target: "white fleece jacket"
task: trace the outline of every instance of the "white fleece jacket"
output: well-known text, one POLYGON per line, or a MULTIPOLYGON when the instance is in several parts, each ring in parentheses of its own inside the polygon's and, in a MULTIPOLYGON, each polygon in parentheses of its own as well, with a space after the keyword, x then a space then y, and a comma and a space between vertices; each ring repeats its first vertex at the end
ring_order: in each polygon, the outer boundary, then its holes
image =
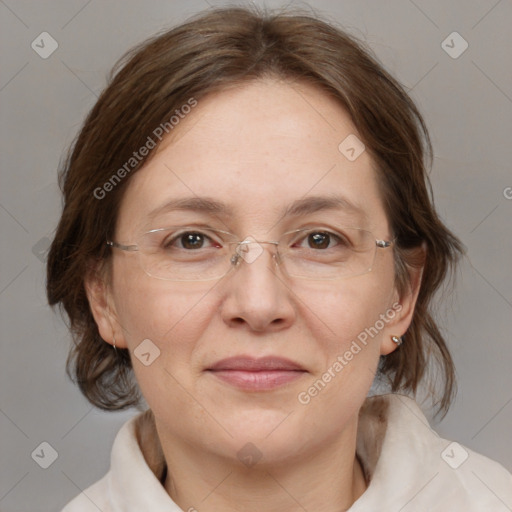
MULTIPOLYGON (((391 394, 368 398, 361 410, 357 443, 357 451, 369 483, 368 488, 349 510, 355 512, 512 512, 512 475, 499 464, 456 443, 440 438, 430 427, 423 413, 414 400, 401 395, 391 394)), ((113 446, 110 471, 100 480, 84 491, 69 503, 61 512, 173 512, 182 512, 165 490, 160 481, 165 465, 150 414, 144 413, 126 422, 118 433, 113 446)))

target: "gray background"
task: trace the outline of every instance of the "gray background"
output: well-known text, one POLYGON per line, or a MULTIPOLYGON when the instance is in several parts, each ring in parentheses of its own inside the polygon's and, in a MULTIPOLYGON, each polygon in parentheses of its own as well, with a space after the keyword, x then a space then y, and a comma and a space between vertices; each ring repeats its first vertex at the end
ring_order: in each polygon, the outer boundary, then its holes
MULTIPOLYGON (((227 5, 215 1, 58 0, 48 1, 0 0, 1 73, 0 77, 1 129, 1 174, 0 204, 1 246, 0 311, 2 326, 0 373, 0 511, 55 511, 107 471, 112 441, 121 424, 136 412, 102 413, 89 406, 65 375, 64 366, 70 339, 63 321, 45 303, 45 251, 58 219, 61 205, 56 178, 58 162, 105 83, 106 72, 129 47, 164 27, 173 25, 210 5, 227 5), (48 31, 60 46, 48 59, 42 59, 30 46, 41 32, 48 31), (58 459, 47 469, 40 468, 30 454, 45 440, 58 452, 58 459)), ((429 1, 322 1, 311 2, 312 6, 368 42, 383 63, 408 88, 424 114, 432 134, 436 157, 432 175, 436 204, 443 218, 468 247, 468 258, 462 266, 456 294, 440 311, 458 370, 459 395, 450 413, 436 431, 496 460, 512 471, 512 385, 510 332, 512 325, 512 222, 512 172, 512 80, 511 47, 512 4, 511 0, 429 1), (444 51, 440 43, 455 30, 470 44, 467 50, 455 60, 444 51)), ((283 2, 268 2, 267 6, 281 6, 283 2)))

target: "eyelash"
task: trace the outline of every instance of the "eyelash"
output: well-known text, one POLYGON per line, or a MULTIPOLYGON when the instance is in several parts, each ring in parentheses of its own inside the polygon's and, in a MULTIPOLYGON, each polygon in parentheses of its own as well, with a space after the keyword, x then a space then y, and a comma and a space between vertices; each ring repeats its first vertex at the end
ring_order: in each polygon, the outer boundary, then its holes
MULTIPOLYGON (((338 245, 350 245, 350 243, 346 237, 340 234, 324 228, 311 228, 302 233, 300 239, 294 240, 292 241, 292 245, 300 244, 302 242, 307 241, 308 237, 315 234, 325 235, 330 237, 329 246, 332 241, 336 241, 338 245)), ((205 240, 210 241, 210 244, 222 244, 222 242, 217 241, 213 238, 199 229, 197 230, 190 230, 177 233, 166 239, 162 243, 162 247, 165 249, 172 247, 176 241, 182 240, 184 236, 191 235, 199 235, 205 240)), ((177 248, 185 250, 185 247, 179 247, 177 248)), ((326 249, 333 248, 331 247, 327 247, 326 249)), ((182 241, 180 245, 184 245, 182 241)), ((200 247, 200 249, 204 249, 204 247, 200 247)), ((311 249, 315 248, 309 247, 311 249)))

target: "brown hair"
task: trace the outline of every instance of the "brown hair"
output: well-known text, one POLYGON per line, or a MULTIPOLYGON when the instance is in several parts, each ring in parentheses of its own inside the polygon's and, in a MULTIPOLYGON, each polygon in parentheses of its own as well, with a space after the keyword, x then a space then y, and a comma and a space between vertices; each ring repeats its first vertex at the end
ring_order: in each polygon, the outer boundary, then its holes
POLYGON ((226 8, 206 12, 145 42, 125 55, 112 70, 108 85, 89 114, 60 172, 60 182, 64 197, 64 209, 49 254, 47 270, 47 294, 50 305, 62 305, 68 316, 75 343, 68 359, 68 374, 74 376, 81 390, 90 402, 103 409, 121 409, 138 403, 140 398, 128 350, 115 350, 100 338, 84 288, 84 279, 92 261, 108 261, 110 254, 105 242, 113 237, 120 200, 130 178, 153 153, 132 162, 133 152, 146 145, 160 125, 171 131, 170 116, 183 106, 229 86, 268 76, 313 84, 338 100, 348 112, 373 159, 391 228, 396 239, 395 262, 398 290, 405 293, 409 280, 408 268, 423 264, 414 257, 422 243, 426 246, 427 256, 413 320, 405 336, 406 342, 397 350, 381 359, 380 373, 388 377, 392 390, 410 390, 415 394, 429 362, 437 360, 444 375, 444 385, 438 405, 441 410, 447 410, 454 392, 455 379, 452 359, 432 313, 432 298, 455 265, 464 247, 443 224, 434 210, 427 170, 430 165, 432 150, 426 126, 415 105, 397 81, 387 73, 364 45, 353 37, 315 16, 285 13, 260 13, 254 8, 226 8), (112 182, 115 173, 122 179, 112 182))

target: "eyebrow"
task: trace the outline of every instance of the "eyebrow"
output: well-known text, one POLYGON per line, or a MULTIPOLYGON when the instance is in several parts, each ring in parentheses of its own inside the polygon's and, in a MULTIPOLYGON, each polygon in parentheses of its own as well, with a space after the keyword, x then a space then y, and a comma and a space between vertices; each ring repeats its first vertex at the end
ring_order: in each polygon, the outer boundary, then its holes
POLYGON ((358 215, 366 219, 366 214, 363 209, 342 196, 336 195, 330 195, 328 196, 310 196, 294 201, 291 205, 287 207, 283 214, 284 217, 295 216, 303 216, 326 210, 345 210, 349 213, 358 215))
POLYGON ((227 205, 210 198, 204 197, 186 197, 188 198, 174 199, 167 202, 163 205, 150 212, 148 216, 151 220, 158 216, 158 215, 174 211, 191 211, 200 212, 212 215, 217 215, 224 216, 233 215, 233 210, 227 205))
MULTIPOLYGON (((366 219, 367 216, 363 209, 342 196, 336 195, 330 195, 328 196, 310 196, 295 200, 292 204, 285 208, 282 214, 282 218, 305 216, 321 211, 330 210, 344 210, 349 213, 366 219)), ((207 197, 188 197, 179 199, 172 199, 149 213, 148 218, 153 219, 161 214, 176 211, 192 211, 217 216, 227 217, 234 216, 234 212, 232 208, 226 204, 207 197)))

